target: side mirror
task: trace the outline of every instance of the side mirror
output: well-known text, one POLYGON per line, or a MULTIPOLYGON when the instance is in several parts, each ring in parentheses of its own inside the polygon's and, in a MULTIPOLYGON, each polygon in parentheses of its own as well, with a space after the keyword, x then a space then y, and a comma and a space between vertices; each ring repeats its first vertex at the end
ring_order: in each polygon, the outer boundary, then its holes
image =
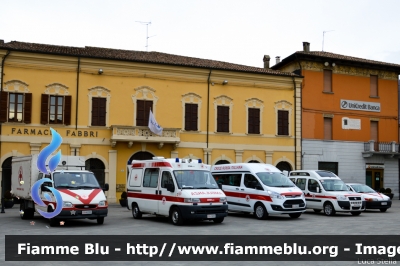
POLYGON ((109 189, 109 184, 107 183, 105 183, 103 190, 104 191, 108 191, 109 189))
POLYGON ((176 191, 175 190, 174 184, 173 183, 170 183, 166 184, 167 191, 172 192, 176 191))
POLYGON ((222 183, 218 183, 219 190, 220 188, 222 191, 222 183))
POLYGON ((52 187, 52 183, 48 182, 46 182, 41 185, 41 190, 44 191, 51 191, 46 187, 52 187))
POLYGON ((255 187, 256 190, 264 190, 263 187, 259 184, 258 183, 255 187))

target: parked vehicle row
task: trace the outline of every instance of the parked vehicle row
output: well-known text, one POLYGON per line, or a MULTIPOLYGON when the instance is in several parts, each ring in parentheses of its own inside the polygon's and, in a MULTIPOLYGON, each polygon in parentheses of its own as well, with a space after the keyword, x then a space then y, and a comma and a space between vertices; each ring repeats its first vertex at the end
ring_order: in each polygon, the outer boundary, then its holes
MULTIPOLYGON (((222 223, 230 210, 232 212, 252 213, 258 219, 265 219, 271 215, 287 215, 294 219, 299 217, 308 209, 330 216, 338 212, 347 212, 357 216, 367 208, 378 209, 383 212, 392 206, 390 198, 374 191, 366 185, 358 184, 346 184, 332 172, 319 170, 299 170, 283 173, 271 164, 241 163, 209 166, 200 160, 184 159, 168 159, 154 156, 152 160, 133 161, 128 165, 127 190, 127 208, 132 211, 133 218, 140 219, 144 213, 168 217, 174 225, 181 225, 187 220, 211 220, 217 223, 222 223)), ((103 223, 108 211, 108 205, 103 191, 108 190, 108 184, 102 190, 92 172, 82 170, 84 159, 77 156, 64 156, 65 163, 46 176, 37 169, 37 155, 13 158, 12 171, 12 186, 15 195, 21 198, 21 219, 31 219, 35 211, 41 214, 59 211, 59 215, 49 218, 51 224, 57 224, 60 219, 97 219, 98 225, 103 223), (45 178, 49 178, 37 187, 37 191, 30 188, 45 178), (37 194, 38 202, 31 193, 37 194), (60 195, 59 201, 55 193, 60 195)))

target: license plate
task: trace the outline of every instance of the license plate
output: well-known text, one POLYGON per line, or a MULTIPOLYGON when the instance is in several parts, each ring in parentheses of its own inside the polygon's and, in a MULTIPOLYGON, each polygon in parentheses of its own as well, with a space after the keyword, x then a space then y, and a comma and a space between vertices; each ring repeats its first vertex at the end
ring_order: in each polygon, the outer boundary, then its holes
POLYGON ((82 214, 92 214, 92 211, 90 210, 86 210, 88 211, 82 211, 82 214))
POLYGON ((209 214, 208 213, 207 218, 216 218, 216 214, 209 214))
POLYGON ((299 207, 298 203, 297 205, 292 205, 292 208, 299 208, 299 207))
POLYGON ((352 206, 358 207, 362 205, 359 203, 354 203, 353 202, 352 206))
POLYGON ((387 202, 382 202, 381 205, 387 205, 387 202))

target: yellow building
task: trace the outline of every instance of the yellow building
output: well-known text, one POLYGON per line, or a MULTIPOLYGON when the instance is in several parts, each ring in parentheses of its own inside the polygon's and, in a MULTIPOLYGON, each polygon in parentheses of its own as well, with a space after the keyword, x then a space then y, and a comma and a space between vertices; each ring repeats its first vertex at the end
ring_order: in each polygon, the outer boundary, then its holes
POLYGON ((0 161, 2 178, 5 190, 10 189, 11 157, 38 153, 51 142, 50 127, 55 129, 64 138, 60 148, 63 155, 76 155, 85 156, 87 169, 94 171, 100 184, 109 183, 108 202, 116 202, 121 191, 125 190, 126 173, 128 161, 134 159, 145 159, 157 156, 201 159, 208 164, 243 162, 271 163, 282 169, 301 169, 300 122, 300 85, 302 78, 294 74, 269 69, 269 58, 264 57, 265 69, 222 62, 153 52, 144 52, 88 47, 80 48, 26 43, 13 41, 8 43, 0 40, 1 75, 0 114, 0 161), (160 136, 150 132, 148 125, 150 109, 163 130, 160 136))

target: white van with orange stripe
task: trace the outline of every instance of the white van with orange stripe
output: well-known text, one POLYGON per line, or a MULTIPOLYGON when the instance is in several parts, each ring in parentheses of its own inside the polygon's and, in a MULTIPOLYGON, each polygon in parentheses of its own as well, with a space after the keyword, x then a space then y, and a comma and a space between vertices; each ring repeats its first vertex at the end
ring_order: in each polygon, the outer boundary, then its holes
POLYGON ((361 194, 350 191, 344 182, 340 178, 330 171, 318 170, 298 170, 289 172, 289 178, 304 192, 308 209, 312 209, 316 212, 324 211, 325 215, 330 216, 334 215, 337 212, 350 212, 351 214, 356 216, 361 214, 361 212, 365 210, 366 204, 361 194))
POLYGON ((181 225, 187 220, 211 220, 217 223, 221 223, 227 215, 227 211, 228 207, 225 194, 218 186, 211 174, 209 165, 203 164, 201 160, 183 159, 166 159, 162 157, 153 157, 152 160, 133 161, 128 165, 129 173, 127 183, 127 207, 132 210, 133 218, 138 219, 142 217, 142 214, 152 214, 170 217, 171 221, 174 225, 181 225))
POLYGON ((276 215, 287 214, 292 218, 298 218, 306 209, 306 204, 302 191, 298 188, 277 168, 269 164, 247 163, 236 163, 234 164, 214 165, 211 169, 212 174, 226 195, 228 200, 229 211, 249 213, 253 213, 258 219, 264 219, 271 215, 276 215))

